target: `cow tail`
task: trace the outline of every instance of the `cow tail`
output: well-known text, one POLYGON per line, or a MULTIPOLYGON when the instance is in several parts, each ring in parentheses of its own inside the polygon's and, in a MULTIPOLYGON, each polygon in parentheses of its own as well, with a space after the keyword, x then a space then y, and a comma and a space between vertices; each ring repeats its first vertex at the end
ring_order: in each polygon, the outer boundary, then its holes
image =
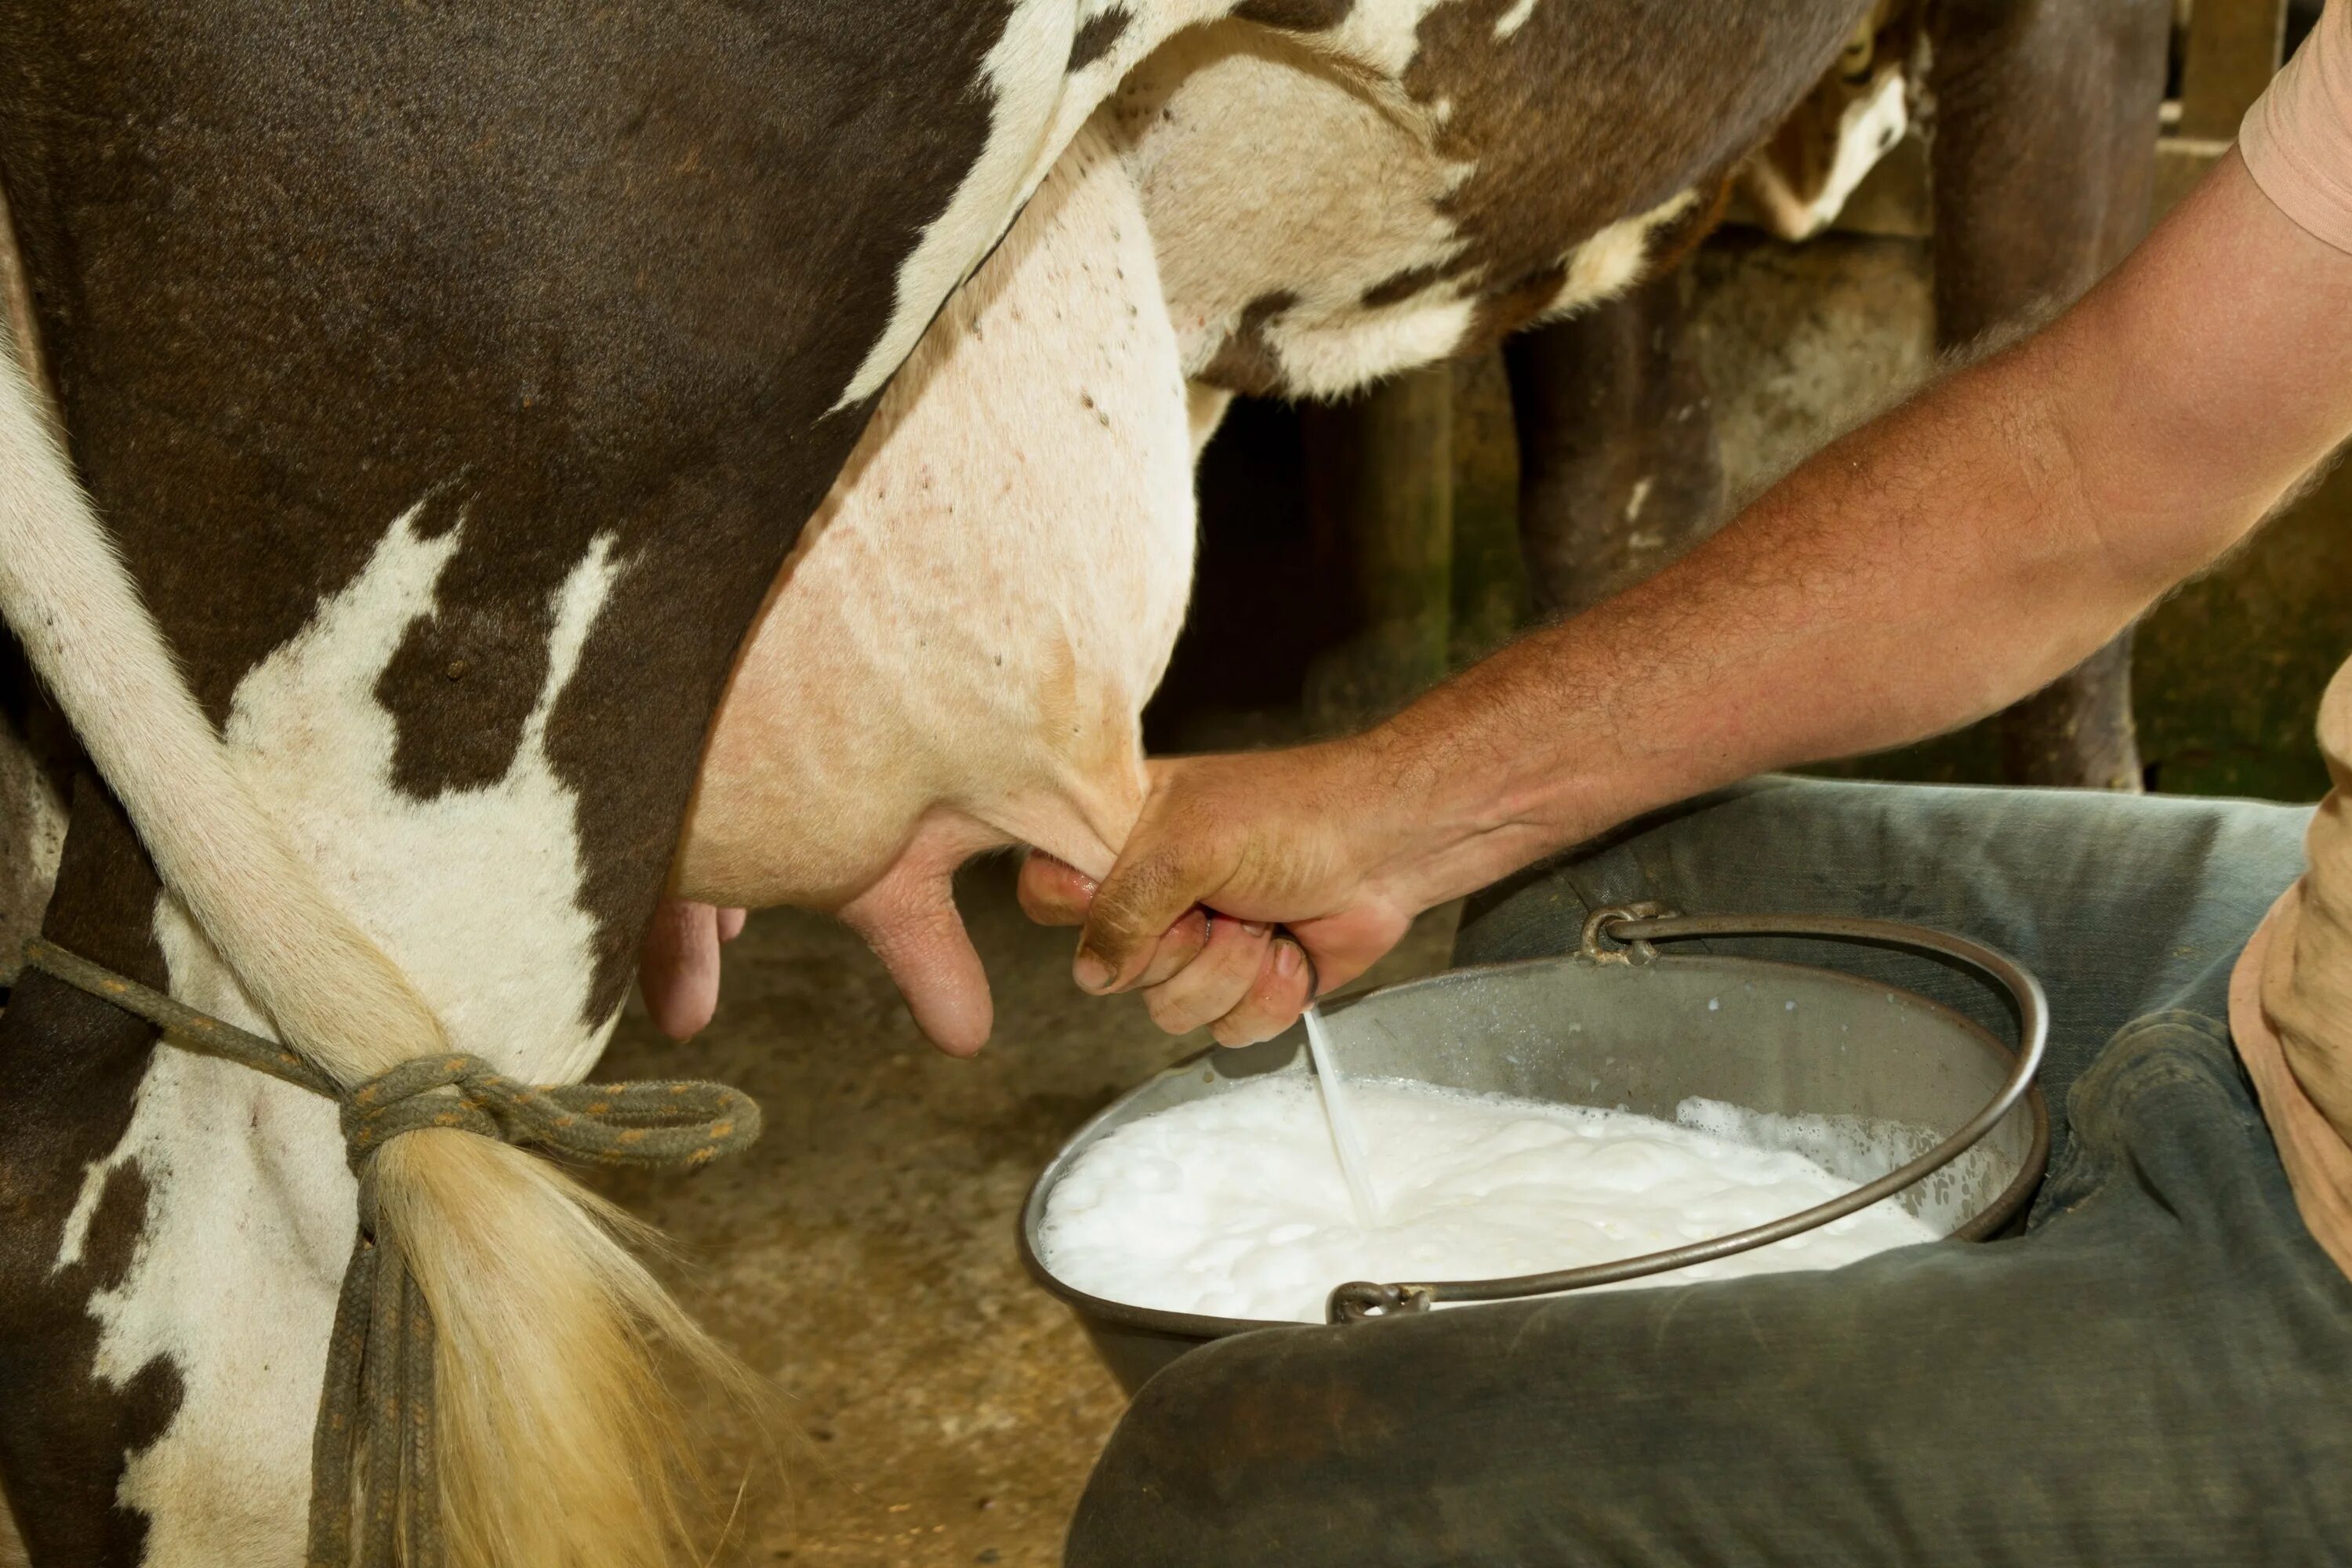
POLYGON ((757 1403, 751 1376, 681 1310, 626 1243, 656 1243, 649 1228, 581 1187, 547 1162, 487 1138, 425 1131, 394 1141, 379 1157, 377 1205, 404 1243, 438 1327, 438 1461, 452 1561, 476 1568, 659 1568, 688 1553, 712 1510, 668 1373, 679 1363, 741 1402, 757 1403))
MULTIPOLYGON (((694 1507, 688 1447, 662 1371, 675 1353, 740 1390, 749 1380, 685 1315, 624 1243, 645 1238, 641 1228, 537 1157, 465 1131, 421 1131, 395 1140, 376 1156, 376 1197, 438 1324, 438 1458, 451 1559, 470 1568, 656 1568, 689 1559, 683 1521, 694 1507)), ((399 969, 335 902, 250 790, 197 701, 50 426, 40 396, 13 355, 0 352, 0 611, 135 826, 164 886, 181 900, 286 1041, 348 1086, 449 1046, 436 1015, 399 969)))

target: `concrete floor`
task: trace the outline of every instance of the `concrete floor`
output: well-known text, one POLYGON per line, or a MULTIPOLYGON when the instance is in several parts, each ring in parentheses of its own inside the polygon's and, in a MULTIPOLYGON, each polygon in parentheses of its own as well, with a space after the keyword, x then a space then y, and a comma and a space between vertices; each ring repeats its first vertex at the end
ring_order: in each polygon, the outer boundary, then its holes
MULTIPOLYGON (((700 1412, 719 1476, 744 1482, 742 1507, 723 1562, 856 1567, 1056 1563, 1067 1516, 1123 1400, 1067 1311, 1026 1279, 1014 1248, 1014 1217, 1034 1174, 1085 1118, 1159 1068, 1208 1043, 1160 1036, 1134 1000, 1093 1000, 1067 981, 1070 933, 1031 927, 1011 900, 1011 862, 998 859, 967 872, 959 897, 995 988, 996 1037, 977 1060, 947 1059, 920 1039, 878 964, 854 936, 829 921, 782 910, 758 915, 729 952, 722 1006, 715 1026, 684 1047, 660 1038, 633 1006, 598 1077, 717 1077, 751 1093, 766 1110, 766 1136, 750 1154, 689 1177, 632 1177, 609 1188, 680 1247, 679 1292, 701 1321, 782 1392, 783 1414, 773 1452, 725 1410, 700 1412)), ((1370 980, 1382 983, 1442 966, 1454 923, 1450 908, 1433 913, 1370 980)))

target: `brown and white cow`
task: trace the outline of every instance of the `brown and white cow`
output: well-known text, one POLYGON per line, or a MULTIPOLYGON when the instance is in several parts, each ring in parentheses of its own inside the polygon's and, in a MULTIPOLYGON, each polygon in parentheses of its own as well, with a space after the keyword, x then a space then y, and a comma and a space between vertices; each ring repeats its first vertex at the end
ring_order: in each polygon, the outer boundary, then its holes
POLYGON ((746 642, 717 720, 681 846, 677 887, 685 897, 737 904, 791 902, 840 910, 883 953, 931 1037, 956 1050, 976 1049, 987 1032, 987 989, 946 891, 953 866, 976 848, 1025 842, 1099 875, 1140 804, 1139 709, 1164 666, 1181 616, 1193 521, 1181 426, 1189 408, 1195 451, 1233 394, 1334 396, 1433 360, 1483 351, 1525 323, 1582 309, 1623 289, 1703 216, 1703 204, 1834 49, 1835 5, 1725 16, 1721 47, 1677 62, 1701 110, 1648 110, 1657 144, 1603 137, 1591 121, 1656 88, 1576 30, 1590 23, 1518 5, 1430 9, 1407 67, 1391 81, 1370 76, 1332 27, 1285 29, 1239 18, 1189 28, 1135 65, 1068 153, 1076 203, 1042 192, 1055 216, 1008 239, 1032 270, 984 272, 950 310, 971 332, 933 331, 908 363, 746 642), (1068 237, 1071 209, 1120 213, 1090 268, 1039 254, 1068 237), (1549 83, 1552 143, 1532 155, 1510 134, 1515 117, 1537 136, 1533 96, 1549 83), (1529 195, 1565 158, 1574 159, 1580 189, 1529 195), (1041 303, 1020 297, 1037 268, 1059 268, 1041 303), (912 601, 932 609, 922 637, 903 634, 912 601), (1794 18, 1810 27, 1771 37, 1762 25, 1794 18), (1481 184, 1482 150, 1510 165, 1481 184))
MULTIPOLYGON (((1191 545, 1184 463, 1222 389, 1335 392, 1606 293, 1820 75, 1863 0, 1738 0, 1694 30, 1677 0, 1002 0, 986 5, 383 7, 345 0, 263 18, 223 8, 5 0, 0 158, 78 470, 47 443, 20 375, 0 375, 0 605, 89 752, 45 929, 58 942, 299 1048, 344 1081, 455 1047, 541 1082, 579 1079, 594 1064, 661 892, 806 900, 862 922, 950 1044, 984 1034, 943 872, 977 844, 1019 837, 1099 864, 1139 798, 1135 716, 1172 638, 1191 545), (1028 216, 944 315, 939 313, 1027 203, 1028 216)), ((355 1201, 330 1105, 234 1067, 157 1046, 152 1028, 34 973, 0 1022, 0 1478, 37 1563, 269 1563, 299 1558, 311 1410, 355 1201)), ((442 1331, 445 1516, 464 1563, 656 1563, 675 1554, 660 1393, 645 1342, 694 1336, 584 1197, 540 1161, 466 1133, 425 1130, 389 1144, 374 1169, 442 1331)))

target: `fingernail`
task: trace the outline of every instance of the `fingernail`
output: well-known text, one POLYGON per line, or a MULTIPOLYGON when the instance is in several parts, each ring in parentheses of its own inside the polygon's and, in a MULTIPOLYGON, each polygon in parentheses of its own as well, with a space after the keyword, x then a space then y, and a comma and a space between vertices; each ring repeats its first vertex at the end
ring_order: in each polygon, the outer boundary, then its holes
POLYGON ((1074 961, 1073 975, 1079 987, 1089 992, 1099 992, 1110 984, 1114 976, 1110 966, 1098 957, 1089 952, 1081 952, 1074 961))
POLYGON ((1262 939, 1272 928, 1265 922, 1244 921, 1240 922, 1241 928, 1245 934, 1253 939, 1262 939))
POLYGON ((1286 979, 1294 977, 1300 972, 1303 956, 1301 951, 1295 944, 1286 942, 1278 944, 1274 962, 1276 973, 1286 979))

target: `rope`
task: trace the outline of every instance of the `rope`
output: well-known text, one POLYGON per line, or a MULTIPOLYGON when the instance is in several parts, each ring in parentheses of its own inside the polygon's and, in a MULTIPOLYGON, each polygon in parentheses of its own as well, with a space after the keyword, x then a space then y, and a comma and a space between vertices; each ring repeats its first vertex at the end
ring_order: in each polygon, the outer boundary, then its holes
POLYGON ((373 1202, 372 1160, 393 1139, 421 1130, 457 1130, 606 1165, 696 1165, 747 1147, 760 1134, 761 1112, 750 1097, 721 1084, 691 1081, 534 1087, 509 1079, 479 1058, 463 1054, 411 1059, 349 1090, 299 1053, 206 1014, 37 937, 25 945, 25 963, 158 1026, 170 1044, 248 1068, 338 1102, 348 1162, 361 1184, 360 1222, 336 1311, 314 1435, 308 1556, 311 1568, 438 1568, 444 1558, 437 1476, 434 1467, 435 1327, 396 1237, 385 1234, 373 1202), (363 1485, 364 1510, 353 1507, 355 1479, 363 1485))

